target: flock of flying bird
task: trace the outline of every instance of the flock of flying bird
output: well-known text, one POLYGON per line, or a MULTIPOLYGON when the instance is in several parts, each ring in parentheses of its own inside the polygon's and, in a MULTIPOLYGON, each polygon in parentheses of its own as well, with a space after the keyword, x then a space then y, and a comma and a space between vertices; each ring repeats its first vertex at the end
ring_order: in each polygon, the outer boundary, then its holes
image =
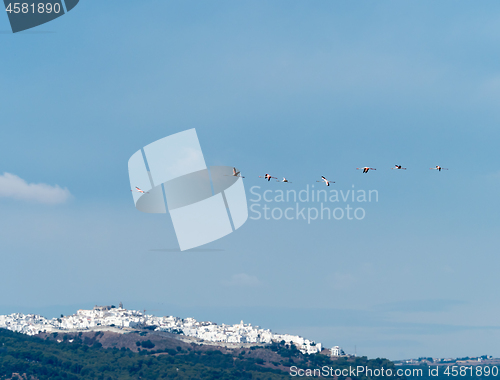
MULTIPOLYGON (((283 180, 280 180, 276 177, 271 176, 271 175, 266 173, 265 176, 259 176, 259 178, 263 178, 269 181, 273 178, 277 180, 277 182, 280 182, 291 183, 289 180, 284 177, 283 176, 283 180)), ((336 182, 332 181, 329 180, 323 176, 321 176, 321 180, 315 182, 322 182, 326 184, 326 186, 330 186, 330 183, 334 183, 336 182)), ((364 173, 368 173, 370 169, 371 170, 376 170, 375 168, 367 167, 364 167, 360 168, 356 168, 356 170, 362 170, 363 172, 364 173)), ((243 178, 245 178, 240 175, 240 171, 239 171, 235 168, 233 168, 233 172, 232 176, 234 176, 243 178)), ((444 168, 438 165, 436 167, 432 168, 429 169, 434 170, 439 170, 437 171, 445 170, 449 170, 446 168, 444 168)), ((394 165, 396 166, 390 169, 402 170, 406 170, 406 168, 403 168, 402 165, 394 165)))
MULTIPOLYGON (((292 183, 283 176, 283 180, 280 180, 276 177, 271 176, 271 175, 266 173, 265 176, 259 176, 259 178, 263 178, 269 181, 276 178, 277 182, 292 183)), ((326 184, 326 186, 330 186, 330 183, 336 183, 327 179, 323 175, 321 180, 315 182, 322 182, 326 184)), ((356 170, 361 170, 365 173, 367 173, 371 170, 376 170, 375 168, 367 167, 360 168, 356 168, 356 170)), ((244 178, 237 169, 233 167, 233 172, 232 176, 244 178)), ((440 171, 445 170, 449 170, 438 165, 430 170, 436 170, 440 171)), ((396 165, 390 169, 402 170, 406 170, 406 168, 403 168, 402 165, 396 165)), ((144 191, 137 187, 135 189, 130 191, 135 191, 141 193, 149 193, 144 191)))

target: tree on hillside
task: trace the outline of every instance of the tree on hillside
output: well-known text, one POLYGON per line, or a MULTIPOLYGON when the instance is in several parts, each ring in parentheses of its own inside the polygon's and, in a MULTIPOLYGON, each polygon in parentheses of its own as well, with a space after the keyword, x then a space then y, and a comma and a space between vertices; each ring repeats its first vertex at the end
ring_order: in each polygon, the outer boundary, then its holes
POLYGON ((150 341, 151 340, 141 341, 141 346, 144 348, 151 349, 155 347, 155 344, 150 341))

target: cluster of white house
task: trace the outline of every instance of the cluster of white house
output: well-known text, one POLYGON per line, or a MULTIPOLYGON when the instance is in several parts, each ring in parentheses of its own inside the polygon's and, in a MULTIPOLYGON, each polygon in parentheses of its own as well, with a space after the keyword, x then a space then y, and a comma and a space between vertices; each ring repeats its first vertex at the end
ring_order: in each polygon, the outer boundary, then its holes
MULTIPOLYGON (((210 342, 233 343, 261 343, 284 342, 288 344, 293 343, 301 352, 309 354, 321 352, 322 348, 321 344, 301 337, 287 334, 274 334, 268 329, 262 329, 257 326, 242 323, 233 325, 218 325, 212 322, 199 322, 192 318, 183 319, 171 316, 158 317, 135 310, 126 310, 121 303, 118 308, 111 306, 97 306, 92 310, 78 310, 76 314, 59 318, 48 319, 36 314, 22 314, 0 315, 0 328, 4 328, 29 335, 35 335, 42 332, 81 331, 87 331, 101 328, 108 326, 120 329, 132 328, 142 328, 150 326, 156 326, 155 331, 163 331, 176 333, 210 342)), ((336 345, 331 351, 331 356, 341 356, 344 352, 336 345)))
POLYGON ((427 362, 430 363, 457 363, 474 361, 481 362, 494 359, 492 355, 485 355, 477 357, 453 358, 439 358, 421 357, 417 359, 409 359, 405 360, 395 361, 395 363, 399 365, 404 364, 411 364, 420 365, 427 362))

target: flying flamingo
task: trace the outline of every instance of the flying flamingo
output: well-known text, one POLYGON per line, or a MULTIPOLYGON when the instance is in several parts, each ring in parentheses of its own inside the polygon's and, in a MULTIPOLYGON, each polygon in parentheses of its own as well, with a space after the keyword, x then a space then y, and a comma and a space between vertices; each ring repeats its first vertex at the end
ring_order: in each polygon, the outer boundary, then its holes
POLYGON ((142 190, 138 187, 135 187, 135 190, 131 190, 131 191, 135 191, 143 194, 148 193, 150 192, 146 192, 142 190))
POLYGON ((357 168, 355 169, 360 170, 362 169, 363 171, 363 173, 368 173, 369 170, 377 170, 374 168, 367 167, 363 167, 361 168, 357 168))
POLYGON ((396 166, 390 169, 401 169, 406 170, 406 168, 404 168, 400 165, 394 165, 396 166))
POLYGON ((324 176, 321 176, 322 180, 320 181, 315 181, 318 182, 323 182, 327 185, 325 186, 330 186, 330 183, 335 183, 334 181, 330 181, 325 178, 324 176))
POLYGON ((447 168, 443 168, 439 166, 434 167, 436 168, 429 168, 432 170, 437 170, 439 171, 444 170, 448 170, 447 168))
POLYGON ((292 183, 284 177, 283 176, 283 180, 282 181, 278 180, 277 181, 277 182, 292 183))
MULTIPOLYGON (((238 171, 234 166, 233 168, 233 174, 231 176, 239 177, 244 178, 246 178, 240 175, 240 171, 238 171)), ((228 176, 230 175, 225 175, 228 176)))
POLYGON ((265 176, 261 177, 263 176, 259 176, 259 178, 264 178, 268 180, 269 182, 271 178, 277 179, 277 177, 273 177, 269 174, 266 173, 265 176))

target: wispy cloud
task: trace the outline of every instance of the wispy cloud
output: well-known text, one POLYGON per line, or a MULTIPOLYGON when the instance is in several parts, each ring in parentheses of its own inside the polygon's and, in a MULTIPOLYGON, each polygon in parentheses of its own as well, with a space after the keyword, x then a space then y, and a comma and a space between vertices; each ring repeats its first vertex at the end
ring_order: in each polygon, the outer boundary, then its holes
POLYGON ((11 173, 5 173, 0 176, 0 198, 10 198, 20 200, 49 204, 57 204, 66 202, 71 196, 71 194, 67 188, 62 188, 57 185, 53 186, 42 183, 28 183, 23 179, 11 173))
POLYGON ((262 284, 260 280, 255 276, 250 275, 243 273, 239 273, 241 274, 233 274, 229 280, 222 281, 222 284, 226 286, 250 287, 256 287, 261 285, 262 284))

